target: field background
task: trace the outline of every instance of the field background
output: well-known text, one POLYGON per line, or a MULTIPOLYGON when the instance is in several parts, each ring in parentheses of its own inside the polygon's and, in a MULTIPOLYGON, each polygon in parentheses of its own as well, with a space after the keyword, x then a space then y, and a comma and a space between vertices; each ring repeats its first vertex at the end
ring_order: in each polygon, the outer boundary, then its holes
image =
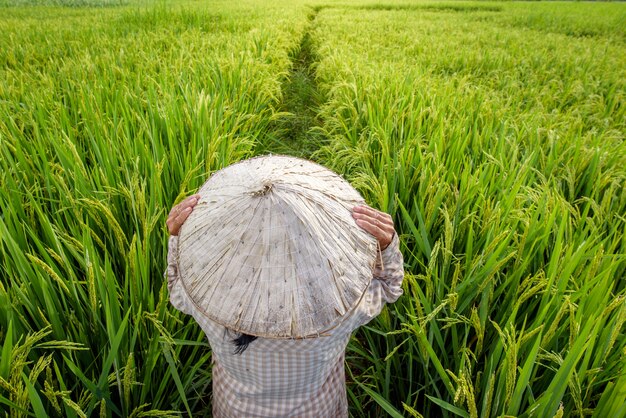
POLYGON ((171 205, 197 189, 210 173, 243 158, 270 152, 308 157, 343 174, 363 193, 369 203, 394 215, 406 264, 405 295, 350 340, 346 362, 351 415, 360 416, 491 417, 626 416, 626 47, 626 4, 569 2, 309 1, 226 1, 0 0, 0 414, 12 417, 210 416, 210 350, 198 326, 168 305, 164 276, 167 237, 164 221, 171 205))

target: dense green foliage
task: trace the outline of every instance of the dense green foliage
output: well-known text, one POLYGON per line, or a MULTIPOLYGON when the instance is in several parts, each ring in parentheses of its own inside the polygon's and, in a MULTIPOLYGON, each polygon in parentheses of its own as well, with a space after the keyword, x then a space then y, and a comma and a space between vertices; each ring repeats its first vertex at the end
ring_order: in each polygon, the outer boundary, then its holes
MULTIPOLYGON (((565 416, 580 416, 597 409, 596 416, 625 416, 625 341, 623 334, 626 310, 624 284, 625 261, 626 165, 624 90, 626 58, 620 38, 574 37, 552 31, 532 31, 516 26, 524 17, 501 19, 495 5, 473 4, 467 9, 456 3, 454 9, 371 7, 357 14, 347 9, 322 10, 314 39, 320 39, 318 74, 322 85, 332 93, 321 114, 331 143, 317 154, 323 162, 348 175, 373 203, 395 214, 403 236, 408 267, 407 295, 353 345, 353 367, 366 386, 396 406, 438 417, 441 407, 453 413, 461 406, 470 416, 511 415, 550 417, 563 404, 565 416)), ((565 27, 588 25, 591 20, 563 23, 565 27)), ((355 404, 364 405, 371 393, 364 393, 355 404)), ((594 7, 577 5, 594 15, 594 7)))
POLYGON ((79 411, 127 416, 151 410, 202 410, 208 401, 210 384, 210 352, 196 326, 170 307, 162 275, 165 265, 165 217, 173 202, 198 187, 212 171, 252 154, 256 141, 264 135, 275 114, 272 106, 280 95, 280 77, 289 68, 288 51, 298 42, 306 11, 293 8, 288 15, 276 8, 260 10, 243 6, 231 11, 222 3, 217 9, 190 5, 100 10, 31 8, 6 10, 0 22, 0 43, 12 47, 0 50, 0 228, 2 263, 0 274, 0 322, 2 347, 0 401, 18 416, 20 408, 37 411, 38 404, 63 416, 80 416, 79 411))
POLYGON ((403 415, 426 416, 626 416, 626 109, 626 6, 621 4, 387 1, 303 2, 199 2, 151 3, 63 2, 64 7, 0 0, 0 239, 0 410, 7 416, 156 416, 203 415, 210 411, 210 349, 196 324, 170 307, 162 274, 165 266, 165 218, 171 204, 194 191, 213 170, 257 153, 275 151, 308 155, 343 174, 376 206, 395 216, 406 264, 405 296, 352 338, 347 355, 351 412, 357 416, 403 415))

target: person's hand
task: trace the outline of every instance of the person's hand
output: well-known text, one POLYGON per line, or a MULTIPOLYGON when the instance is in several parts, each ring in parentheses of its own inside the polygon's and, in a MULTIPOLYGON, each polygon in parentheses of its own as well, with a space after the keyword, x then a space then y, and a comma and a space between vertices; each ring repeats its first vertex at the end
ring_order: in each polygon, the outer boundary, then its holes
POLYGON ((172 208, 168 216, 166 223, 169 233, 174 236, 178 235, 180 229, 183 224, 191 213, 194 207, 198 202, 200 195, 196 194, 188 197, 180 203, 172 208))
POLYGON ((395 232, 393 221, 389 214, 376 210, 368 206, 364 205, 362 206, 357 206, 353 208, 352 215, 355 220, 357 225, 372 235, 378 240, 381 250, 383 250, 390 244, 393 239, 395 232))

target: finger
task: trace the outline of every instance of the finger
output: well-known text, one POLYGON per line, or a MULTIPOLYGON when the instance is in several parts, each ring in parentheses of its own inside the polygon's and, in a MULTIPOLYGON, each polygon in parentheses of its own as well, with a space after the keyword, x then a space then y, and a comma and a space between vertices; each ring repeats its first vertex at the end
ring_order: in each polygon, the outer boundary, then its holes
POLYGON ((364 219, 360 219, 356 221, 357 225, 372 235, 378 240, 380 239, 384 239, 387 232, 383 230, 376 224, 364 219))
POLYGON ((191 196, 190 196, 184 200, 178 205, 179 211, 180 212, 190 207, 193 207, 198 203, 199 199, 199 195, 193 195, 191 196))
POLYGON ((393 219, 389 214, 377 210, 365 205, 361 205, 353 207, 352 212, 353 217, 358 225, 377 239, 381 250, 386 248, 391 242, 396 232, 394 226, 393 219))
POLYGON ((166 224, 171 235, 177 235, 178 231, 193 209, 193 208, 198 202, 200 197, 199 193, 188 197, 178 204, 173 207, 170 212, 166 221, 166 224))
POLYGON ((182 225, 187 219, 192 212, 193 208, 191 207, 185 207, 176 217, 174 223, 180 228, 182 225))
POLYGON ((182 210, 178 215, 171 218, 166 222, 171 235, 178 235, 179 230, 192 212, 192 208, 189 207, 182 210))
POLYGON ((368 212, 355 212, 352 216, 356 219, 362 219, 376 225, 382 229, 389 231, 394 229, 393 221, 390 216, 384 213, 380 212, 376 213, 368 212))
POLYGON ((358 205, 353 208, 353 212, 357 213, 373 215, 376 211, 372 208, 370 206, 364 205, 358 205))
POLYGON ((364 205, 358 205, 353 208, 354 211, 364 213, 368 213, 372 215, 372 216, 383 215, 387 215, 383 212, 378 210, 371 207, 372 206, 364 205))
POLYGON ((381 229, 374 224, 371 223, 364 220, 357 220, 357 225, 376 238, 381 249, 385 249, 391 242, 393 238, 395 231, 390 233, 381 229))
POLYGON ((377 210, 365 205, 355 206, 353 209, 353 215, 357 217, 365 215, 379 220, 385 223, 393 223, 392 217, 388 214, 384 212, 377 210))
POLYGON ((375 236, 380 233, 380 229, 378 226, 366 219, 357 219, 356 222, 357 225, 370 234, 375 236))
POLYGON ((190 196, 185 199, 181 202, 173 207, 170 212, 168 216, 176 216, 182 211, 189 207, 193 207, 194 206, 198 203, 200 197, 199 193, 194 195, 190 196))

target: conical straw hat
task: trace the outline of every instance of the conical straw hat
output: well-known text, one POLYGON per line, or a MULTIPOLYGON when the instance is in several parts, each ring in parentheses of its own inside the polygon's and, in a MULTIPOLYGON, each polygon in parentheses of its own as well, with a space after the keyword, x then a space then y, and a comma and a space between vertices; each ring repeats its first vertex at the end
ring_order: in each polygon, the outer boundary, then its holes
POLYGON ((283 156, 265 156, 239 162, 215 173, 200 189, 198 203, 180 230, 178 264, 182 284, 196 308, 210 319, 228 328, 244 333, 267 338, 302 338, 320 335, 341 323, 360 301, 371 280, 376 257, 376 239, 357 226, 351 214, 352 207, 365 203, 359 193, 337 174, 317 164, 301 159, 283 156))

